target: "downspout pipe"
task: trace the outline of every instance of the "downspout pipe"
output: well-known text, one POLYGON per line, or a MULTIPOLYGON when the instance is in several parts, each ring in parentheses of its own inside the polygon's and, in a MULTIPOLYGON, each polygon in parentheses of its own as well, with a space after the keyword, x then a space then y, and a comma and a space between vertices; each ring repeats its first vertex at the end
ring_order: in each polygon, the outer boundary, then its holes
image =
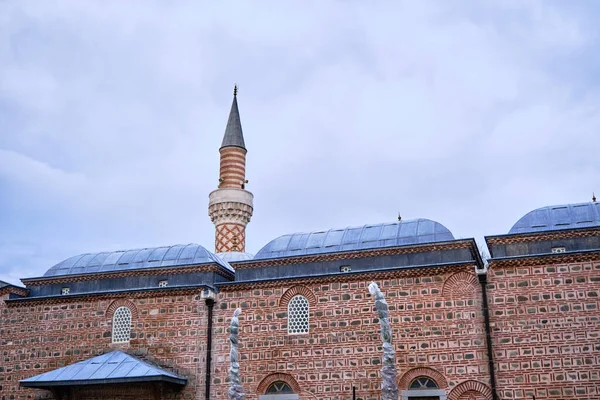
POLYGON ((207 350, 206 357, 205 380, 205 400, 210 400, 211 376, 212 354, 212 342, 213 320, 213 310, 215 302, 213 298, 206 298, 205 303, 207 307, 207 350))
POLYGON ((487 292, 487 268, 481 272, 477 270, 478 276, 482 291, 482 309, 484 318, 485 326, 486 339, 488 359, 488 367, 490 375, 490 382, 493 400, 498 400, 498 396, 496 390, 496 383, 494 366, 491 334, 489 312, 487 292))

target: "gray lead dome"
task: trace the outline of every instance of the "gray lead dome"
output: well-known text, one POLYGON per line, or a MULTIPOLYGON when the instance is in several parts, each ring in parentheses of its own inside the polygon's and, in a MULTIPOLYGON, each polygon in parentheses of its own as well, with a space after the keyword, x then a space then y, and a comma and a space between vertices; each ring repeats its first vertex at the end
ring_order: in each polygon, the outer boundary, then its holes
POLYGON ((50 268, 44 275, 46 277, 127 270, 149 268, 180 266, 210 263, 215 263, 231 271, 234 271, 228 263, 207 250, 198 244, 188 244, 120 251, 81 254, 67 259, 50 268))
POLYGON ((336 252, 343 251, 397 246, 455 240, 452 233, 444 226, 438 222, 426 219, 417 219, 393 223, 368 225, 308 233, 298 233, 285 235, 271 241, 256 254, 254 259, 263 259, 336 252))
POLYGON ((562 229, 571 229, 576 228, 600 226, 600 203, 580 203, 574 204, 551 206, 536 209, 530 212, 517 221, 514 226, 510 229, 509 234, 529 233, 562 229))

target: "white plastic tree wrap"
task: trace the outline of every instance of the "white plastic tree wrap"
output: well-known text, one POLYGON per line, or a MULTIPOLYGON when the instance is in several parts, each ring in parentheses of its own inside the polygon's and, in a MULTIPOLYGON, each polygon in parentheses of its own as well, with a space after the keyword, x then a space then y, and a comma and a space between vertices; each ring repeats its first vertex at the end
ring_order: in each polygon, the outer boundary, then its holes
POLYGON ((230 362, 229 375, 230 385, 228 391, 229 400, 245 400, 245 395, 240 380, 240 376, 238 348, 238 344, 239 322, 238 317, 242 310, 239 308, 234 311, 230 326, 230 362))
POLYGON ((369 291, 375 298, 375 306, 379 319, 381 327, 381 335, 383 343, 382 368, 381 372, 382 380, 382 391, 381 400, 398 400, 399 392, 396 379, 395 352, 392 343, 392 337, 389 319, 389 314, 388 305, 383 294, 375 282, 371 282, 368 287, 369 291))

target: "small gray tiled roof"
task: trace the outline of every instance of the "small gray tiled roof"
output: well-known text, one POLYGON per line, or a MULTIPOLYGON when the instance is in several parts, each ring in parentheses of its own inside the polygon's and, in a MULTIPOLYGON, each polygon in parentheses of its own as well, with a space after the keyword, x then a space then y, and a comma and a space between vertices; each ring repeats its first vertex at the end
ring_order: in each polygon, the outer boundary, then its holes
POLYGON ((167 267, 202 264, 207 263, 215 263, 233 272, 233 268, 226 262, 198 244, 190 244, 186 245, 178 245, 120 251, 81 254, 67 259, 50 268, 44 275, 46 277, 115 271, 148 268, 167 267))
POLYGON ((239 112, 237 101, 237 98, 234 94, 234 97, 229 116, 224 136, 222 143, 221 148, 226 147, 233 146, 242 148, 246 150, 243 134, 239 112))
POLYGON ((90 385, 158 381, 167 382, 184 386, 187 382, 187 378, 175 374, 131 356, 118 350, 111 352, 28 378, 20 381, 20 387, 38 387, 45 388, 59 386, 90 385))
POLYGON ((352 227, 307 233, 297 233, 285 235, 271 241, 256 254, 254 259, 263 259, 356 250, 416 244, 454 240, 452 233, 444 226, 438 222, 426 219, 417 219, 391 223, 386 223, 356 227, 352 227))
POLYGON ((600 203, 588 203, 570 204, 564 205, 550 206, 539 208, 528 213, 520 219, 515 224, 510 230, 509 234, 527 233, 556 230, 561 229, 568 229, 600 226, 600 203))
POLYGON ((12 286, 12 285, 6 282, 0 280, 0 288, 2 288, 8 286, 12 286))

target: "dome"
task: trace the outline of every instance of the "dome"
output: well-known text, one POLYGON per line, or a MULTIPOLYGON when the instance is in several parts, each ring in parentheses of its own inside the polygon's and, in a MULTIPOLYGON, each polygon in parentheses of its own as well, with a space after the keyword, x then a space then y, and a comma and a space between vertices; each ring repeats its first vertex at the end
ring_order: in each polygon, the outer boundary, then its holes
POLYGON ((509 234, 527 233, 565 229, 600 226, 600 203, 585 203, 551 206, 536 209, 528 213, 520 219, 514 225, 510 230, 509 234))
POLYGON ((110 252, 90 253, 74 256, 63 261, 50 268, 43 276, 48 277, 92 273, 151 268, 167 267, 211 263, 216 263, 233 272, 232 267, 225 261, 216 256, 201 246, 196 244, 187 245, 178 245, 110 252))
POLYGON ((250 253, 242 252, 222 252, 220 253, 216 253, 216 255, 226 262, 231 262, 246 261, 254 259, 254 255, 250 253))
POLYGON ((285 235, 271 241, 257 253, 254 259, 264 259, 355 250, 397 246, 454 240, 452 233, 440 223, 425 218, 398 222, 352 227, 307 233, 298 233, 285 235))

